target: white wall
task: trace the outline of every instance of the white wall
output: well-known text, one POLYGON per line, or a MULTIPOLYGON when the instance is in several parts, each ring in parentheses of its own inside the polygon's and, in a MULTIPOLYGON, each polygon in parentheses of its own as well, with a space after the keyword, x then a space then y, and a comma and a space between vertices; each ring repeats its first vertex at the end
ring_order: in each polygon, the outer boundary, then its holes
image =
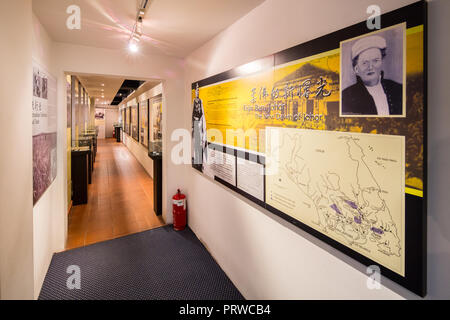
POLYGON ((448 76, 450 72, 450 65, 448 61, 450 54, 450 38, 447 33, 450 28, 450 1, 444 0, 434 0, 429 2, 428 33, 429 40, 428 53, 428 92, 429 96, 428 103, 428 188, 428 292, 428 299, 450 299, 450 277, 447 273, 450 269, 450 218, 449 214, 450 200, 448 193, 448 187, 450 179, 450 110, 449 106, 450 94, 448 76))
POLYGON ((119 114, 118 112, 118 108, 113 108, 115 109, 105 109, 105 137, 108 138, 112 138, 114 129, 113 125, 118 122, 118 118, 119 114))
POLYGON ((32 62, 31 58, 32 44, 32 27, 31 0, 16 0, 14 1, 0 1, 0 20, 2 24, 0 31, 0 41, 2 45, 0 52, 0 68, 2 72, 0 79, 0 94, 2 101, 0 108, 0 128, 1 136, 0 145, 2 152, 0 159, 0 170, 1 174, 0 185, 0 295, 1 299, 33 299, 34 270, 33 265, 33 208, 32 185, 32 117, 31 113, 32 93, 32 62))
MULTIPOLYGON (((34 297, 37 298, 38 296, 54 252, 63 250, 65 246, 65 231, 57 222, 64 223, 67 219, 67 182, 67 169, 66 165, 67 157, 66 146, 67 142, 66 135, 67 110, 66 101, 66 96, 62 100, 59 96, 57 115, 58 122, 57 129, 57 174, 56 178, 36 204, 33 209, 33 214, 34 280, 34 297)), ((34 59, 41 65, 48 70, 50 74, 56 77, 56 67, 54 63, 53 47, 53 43, 47 32, 40 23, 36 16, 33 14, 33 49, 32 54, 34 59)), ((57 90, 66 90, 64 79, 58 79, 57 86, 57 90)))
MULTIPOLYGON (((364 266, 283 220, 203 176, 185 165, 186 177, 189 184, 187 189, 189 225, 204 243, 233 282, 247 299, 390 299, 417 298, 414 294, 383 277, 381 290, 369 290, 366 285, 367 278, 364 266)), ((267 0, 189 56, 187 62, 184 105, 190 111, 190 93, 191 83, 340 29, 367 19, 366 10, 373 0, 342 0, 338 1, 296 0, 267 0)), ((430 42, 430 72, 436 79, 429 78, 435 89, 430 90, 430 157, 437 166, 430 167, 429 228, 428 232, 430 245, 428 257, 429 297, 450 297, 449 278, 446 270, 450 270, 449 253, 449 241, 450 219, 448 212, 449 203, 447 193, 449 177, 449 128, 447 123, 450 115, 448 109, 449 94, 447 76, 449 72, 439 72, 439 68, 448 68, 449 39, 446 34, 450 24, 445 20, 449 15, 449 1, 432 1, 430 16, 436 19, 430 23, 430 34, 437 38, 430 42)), ((414 0, 377 0, 383 13, 414 2, 414 0)), ((190 129, 190 112, 185 112, 184 128, 190 129)))
MULTIPOLYGON (((66 140, 66 113, 65 96, 58 100, 57 153, 57 177, 33 208, 32 191, 32 128, 31 124, 32 78, 32 58, 55 76, 55 67, 53 63, 52 42, 45 30, 32 13, 31 0, 19 0, 12 2, 1 2, 0 10, 2 25, 18 25, 13 34, 8 28, 1 28, 2 43, 8 43, 1 52, 2 69, 8 76, 2 78, 1 88, 2 92, 3 106, 15 106, 1 108, 3 137, 2 150, 11 150, 2 154, 1 161, 2 182, 1 189, 2 204, 0 228, 0 251, 1 299, 32 299, 37 297, 49 265, 53 252, 64 249, 64 239, 65 229, 58 222, 65 220, 67 207, 66 190, 67 171, 65 165, 67 157, 65 150, 66 140)), ((59 80, 57 90, 65 91, 65 82, 59 80)))

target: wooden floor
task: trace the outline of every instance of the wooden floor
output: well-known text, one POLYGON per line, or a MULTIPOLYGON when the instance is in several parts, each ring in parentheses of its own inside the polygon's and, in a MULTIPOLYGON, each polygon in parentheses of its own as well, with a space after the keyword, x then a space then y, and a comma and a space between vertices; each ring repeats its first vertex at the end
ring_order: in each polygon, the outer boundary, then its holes
POLYGON ((68 237, 66 249, 70 249, 150 229, 164 225, 163 219, 155 215, 153 208, 153 180, 122 143, 117 143, 115 139, 99 140, 96 160, 94 166, 92 183, 88 188, 88 204, 84 205, 73 206, 69 214, 68 237))

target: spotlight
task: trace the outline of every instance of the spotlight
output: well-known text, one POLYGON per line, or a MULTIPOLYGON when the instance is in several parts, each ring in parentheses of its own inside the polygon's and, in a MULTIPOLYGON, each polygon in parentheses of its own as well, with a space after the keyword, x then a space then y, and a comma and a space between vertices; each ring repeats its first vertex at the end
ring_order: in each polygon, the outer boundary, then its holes
POLYGON ((129 45, 128 47, 130 51, 134 53, 138 51, 138 47, 136 43, 137 42, 131 41, 130 40, 129 45))

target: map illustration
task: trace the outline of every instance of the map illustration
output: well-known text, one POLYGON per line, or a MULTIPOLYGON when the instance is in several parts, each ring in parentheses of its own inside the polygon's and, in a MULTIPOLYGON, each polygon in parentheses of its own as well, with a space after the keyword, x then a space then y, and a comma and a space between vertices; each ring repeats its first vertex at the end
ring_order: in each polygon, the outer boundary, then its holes
POLYGON ((405 199, 404 195, 405 177, 405 141, 403 136, 396 136, 287 128, 267 127, 266 132, 266 202, 273 207, 289 215, 329 237, 403 276, 404 270, 405 199))

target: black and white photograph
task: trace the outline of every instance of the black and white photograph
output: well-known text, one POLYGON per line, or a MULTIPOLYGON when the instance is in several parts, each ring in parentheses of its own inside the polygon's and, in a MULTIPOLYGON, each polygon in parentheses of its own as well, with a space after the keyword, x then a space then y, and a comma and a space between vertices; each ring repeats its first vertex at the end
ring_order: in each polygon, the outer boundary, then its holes
POLYGON ((40 75, 38 70, 34 70, 33 75, 33 96, 41 98, 41 85, 42 79, 40 75))
POLYGON ((43 77, 42 80, 42 97, 43 99, 47 99, 48 97, 48 79, 43 77))
POLYGON ((356 38, 345 40, 340 43, 341 54, 340 109, 340 116, 345 117, 404 117, 406 113, 405 106, 406 102, 405 95, 406 62, 405 37, 406 24, 402 23, 391 27, 382 29, 356 38))

